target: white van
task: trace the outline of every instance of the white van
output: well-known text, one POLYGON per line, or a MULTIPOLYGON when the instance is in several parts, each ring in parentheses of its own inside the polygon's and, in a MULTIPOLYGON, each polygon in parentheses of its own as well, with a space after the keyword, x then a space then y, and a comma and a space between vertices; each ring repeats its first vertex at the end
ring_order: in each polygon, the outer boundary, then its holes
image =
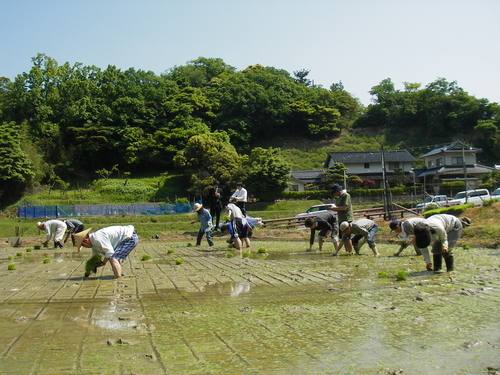
POLYGON ((490 192, 486 189, 471 189, 473 190, 462 191, 456 194, 454 198, 447 203, 454 205, 457 204, 473 203, 476 206, 482 205, 484 201, 491 199, 490 192))

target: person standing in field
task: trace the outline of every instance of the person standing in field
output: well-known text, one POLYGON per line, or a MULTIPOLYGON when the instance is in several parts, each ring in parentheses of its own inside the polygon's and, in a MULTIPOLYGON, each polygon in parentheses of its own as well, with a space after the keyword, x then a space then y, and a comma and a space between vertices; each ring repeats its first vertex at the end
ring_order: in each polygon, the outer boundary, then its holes
POLYGON ((208 195, 210 206, 210 213, 212 218, 215 222, 214 231, 217 231, 219 228, 221 211, 222 209, 222 204, 223 190, 219 186, 219 181, 215 180, 212 187, 209 191, 208 195))
POLYGON ((246 205, 248 197, 247 196, 247 190, 243 187, 243 183, 241 182, 237 182, 236 187, 236 191, 232 194, 230 198, 230 202, 235 203, 238 208, 240 208, 241 211, 244 217, 246 217, 246 205))
MULTIPOLYGON (((138 236, 133 225, 128 225, 124 226, 111 226, 100 229, 93 233, 89 233, 92 228, 75 234, 75 242, 79 253, 82 247, 91 248, 93 256, 98 255, 104 256, 103 261, 95 265, 97 267, 103 266, 108 262, 110 263, 115 277, 118 278, 122 276, 122 269, 121 264, 128 256, 137 245, 139 240, 138 236)), ((84 276, 88 277, 88 273, 84 276)))
POLYGON ((309 217, 305 220, 304 224, 306 228, 310 228, 310 236, 309 247, 307 251, 311 251, 313 246, 315 237, 316 231, 319 231, 318 235, 317 235, 319 251, 322 251, 323 243, 325 238, 329 235, 331 239, 334 246, 334 249, 336 252, 339 240, 338 237, 339 232, 338 223, 337 217, 333 213, 327 212, 314 217, 309 217))
POLYGON ((214 245, 212 238, 212 217, 209 211, 204 208, 202 204, 196 203, 194 205, 194 210, 197 214, 197 220, 191 221, 191 225, 198 221, 200 224, 200 228, 197 235, 196 246, 200 246, 204 234, 210 247, 214 245))
MULTIPOLYGON (((346 222, 351 223, 354 219, 354 215, 351 197, 349 193, 345 190, 338 184, 336 183, 332 185, 332 191, 333 195, 337 198, 335 207, 329 207, 327 210, 336 211, 338 215, 338 222, 341 223, 346 222)), ((347 251, 348 248, 352 249, 351 236, 347 234, 342 232, 341 240, 336 251, 333 255, 336 256, 342 247, 345 246, 347 251)))
POLYGON ((400 244, 400 247, 397 252, 392 255, 399 256, 402 252, 411 242, 417 255, 423 255, 419 248, 415 245, 414 228, 416 224, 424 221, 426 219, 416 217, 418 218, 411 218, 405 221, 401 221, 395 220, 391 221, 389 225, 390 229, 396 233, 400 234, 402 240, 400 244), (410 241, 410 236, 413 236, 411 240, 410 241))
POLYGON ((38 222, 36 227, 40 230, 44 230, 46 235, 46 239, 43 243, 46 247, 52 238, 54 242, 54 248, 63 248, 62 240, 67 229, 66 223, 60 220, 52 219, 54 220, 49 220, 45 222, 38 222))
POLYGON ((64 238, 64 243, 66 243, 70 235, 71 237, 73 246, 75 246, 75 242, 74 235, 84 230, 84 224, 80 221, 76 219, 68 219, 63 222, 65 222, 67 226, 67 230, 65 240, 64 238))
POLYGON ((344 233, 349 235, 353 235, 352 240, 352 246, 351 248, 350 242, 346 242, 346 249, 348 252, 352 252, 352 247, 354 247, 356 255, 360 255, 360 250, 364 243, 367 242, 375 257, 379 256, 379 253, 376 244, 374 240, 378 230, 378 225, 374 221, 370 219, 362 218, 354 221, 350 223, 345 221, 340 224, 340 230, 344 233))

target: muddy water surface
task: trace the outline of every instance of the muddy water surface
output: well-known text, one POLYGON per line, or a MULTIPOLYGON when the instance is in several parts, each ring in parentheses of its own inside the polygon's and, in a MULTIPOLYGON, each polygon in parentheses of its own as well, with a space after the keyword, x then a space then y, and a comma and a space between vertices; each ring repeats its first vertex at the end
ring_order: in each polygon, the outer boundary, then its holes
POLYGON ((500 367, 500 322, 498 315, 500 304, 500 252, 496 250, 473 249, 457 253, 457 273, 436 275, 422 270, 423 260, 416 256, 389 257, 395 249, 381 246, 382 257, 375 258, 368 255, 331 257, 330 253, 307 252, 288 243, 285 250, 270 242, 255 243, 253 248, 266 247, 268 255, 255 255, 251 258, 226 258, 227 249, 194 248, 169 244, 176 252, 168 255, 166 245, 157 242, 141 243, 124 264, 124 278, 114 280, 109 266, 87 280, 82 278, 88 253, 77 254, 73 251, 38 250, 10 260, 20 249, 0 248, 0 374, 389 374, 401 370, 400 374, 488 374, 488 368, 500 367), (409 277, 399 282, 394 275, 404 269, 409 277), (141 262, 140 257, 144 252, 152 256, 151 260, 141 262), (6 270, 9 263, 16 263, 16 270, 6 270), (174 265, 177 258, 184 259, 183 265, 174 265), (390 277, 378 277, 383 270, 390 277), (52 263, 42 263, 48 256, 52 263))

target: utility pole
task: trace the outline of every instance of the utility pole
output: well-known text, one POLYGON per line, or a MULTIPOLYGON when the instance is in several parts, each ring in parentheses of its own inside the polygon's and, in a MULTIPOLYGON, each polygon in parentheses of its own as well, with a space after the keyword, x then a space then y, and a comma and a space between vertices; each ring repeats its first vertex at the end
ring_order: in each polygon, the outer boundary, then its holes
POLYGON ((386 220, 390 220, 392 219, 390 214, 389 205, 388 192, 386 176, 385 157, 383 144, 381 144, 381 152, 382 174, 383 185, 384 193, 383 191, 384 205, 384 219, 386 220))

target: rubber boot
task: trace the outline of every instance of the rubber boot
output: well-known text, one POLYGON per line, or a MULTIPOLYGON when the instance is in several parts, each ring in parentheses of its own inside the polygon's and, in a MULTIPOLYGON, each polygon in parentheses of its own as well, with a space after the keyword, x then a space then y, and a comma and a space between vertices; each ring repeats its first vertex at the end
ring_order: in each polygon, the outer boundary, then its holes
POLYGON ((446 266, 447 270, 447 272, 450 272, 454 270, 454 259, 453 254, 448 253, 448 254, 444 256, 446 266))
POLYGON ((434 272, 441 272, 442 266, 442 255, 440 254, 433 254, 434 272))

